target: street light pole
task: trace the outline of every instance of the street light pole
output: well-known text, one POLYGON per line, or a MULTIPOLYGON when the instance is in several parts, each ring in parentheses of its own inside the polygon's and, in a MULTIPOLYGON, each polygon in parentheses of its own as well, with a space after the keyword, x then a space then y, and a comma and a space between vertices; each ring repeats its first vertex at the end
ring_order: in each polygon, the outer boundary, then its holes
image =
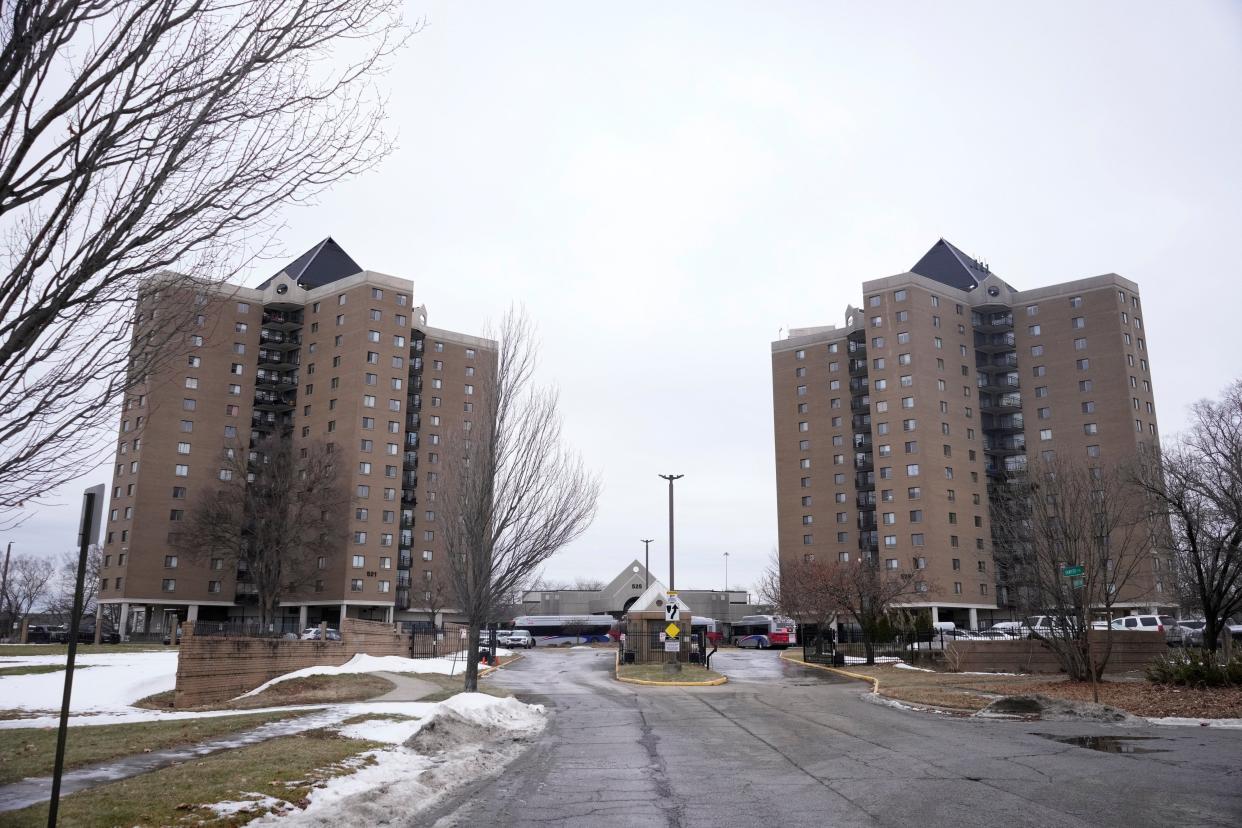
POLYGON ((725 575, 725 592, 728 593, 728 564, 729 552, 723 552, 724 559, 725 575))
POLYGON ((645 588, 649 588, 650 584, 649 557, 649 544, 655 539, 639 539, 645 544, 645 559, 644 564, 646 572, 645 573, 645 588))
POLYGON ((668 481, 669 485, 668 495, 669 499, 669 507, 668 511, 669 519, 669 591, 675 591, 674 547, 674 481, 681 479, 684 475, 662 475, 657 475, 668 481))
POLYGON ((12 541, 9 541, 6 550, 2 573, 0 573, 0 614, 3 614, 4 622, 3 635, 7 637, 11 631, 11 612, 8 612, 8 575, 12 545, 12 541))

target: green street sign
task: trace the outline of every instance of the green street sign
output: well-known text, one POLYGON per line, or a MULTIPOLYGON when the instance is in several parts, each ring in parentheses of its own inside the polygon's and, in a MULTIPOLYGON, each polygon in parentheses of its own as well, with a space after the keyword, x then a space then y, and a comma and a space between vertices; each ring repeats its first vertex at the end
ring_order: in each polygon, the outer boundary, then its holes
POLYGON ((1075 578, 1083 576, 1085 573, 1085 568, 1081 565, 1064 567, 1062 571, 1063 576, 1068 577, 1075 578))
POLYGON ((1084 587, 1085 583, 1085 579, 1080 577, 1076 577, 1072 579, 1071 584, 1073 589, 1080 589, 1084 587))

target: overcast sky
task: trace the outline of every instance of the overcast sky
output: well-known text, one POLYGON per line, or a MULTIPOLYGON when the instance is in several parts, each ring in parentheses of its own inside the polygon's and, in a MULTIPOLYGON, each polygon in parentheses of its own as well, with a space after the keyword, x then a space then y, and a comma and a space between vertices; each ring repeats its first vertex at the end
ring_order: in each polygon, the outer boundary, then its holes
MULTIPOLYGON (((722 588, 727 551, 731 586, 753 586, 776 540, 769 342, 790 326, 841 323, 846 303, 861 301, 860 282, 906 271, 940 236, 949 239, 1019 289, 1116 271, 1142 287, 1159 421, 1167 438, 1185 426, 1188 405, 1242 374, 1236 341, 1242 206, 1242 3, 1125 3, 679 3, 674 5, 557 3, 411 3, 411 14, 429 20, 386 78, 398 148, 378 172, 338 187, 317 205, 289 211, 282 243, 291 258, 330 233, 366 268, 412 279, 434 326, 475 333, 513 301, 524 304, 541 329, 543 380, 559 386, 568 439, 605 481, 599 517, 587 534, 548 564, 551 578, 611 577, 642 551, 641 537, 652 537, 653 571, 667 575, 666 472, 678 473, 677 583, 684 588, 722 588)), ((106 468, 86 476, 10 535, 16 551, 54 555, 73 547, 80 488, 107 479, 106 468)))

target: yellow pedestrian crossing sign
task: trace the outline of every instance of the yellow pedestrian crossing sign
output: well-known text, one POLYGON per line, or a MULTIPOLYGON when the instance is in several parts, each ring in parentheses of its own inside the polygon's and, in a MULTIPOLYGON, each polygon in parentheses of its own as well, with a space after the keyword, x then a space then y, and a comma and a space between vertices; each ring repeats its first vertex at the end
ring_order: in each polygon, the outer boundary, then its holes
POLYGON ((680 632, 680 628, 674 623, 670 623, 665 629, 666 634, 671 638, 676 638, 680 632))

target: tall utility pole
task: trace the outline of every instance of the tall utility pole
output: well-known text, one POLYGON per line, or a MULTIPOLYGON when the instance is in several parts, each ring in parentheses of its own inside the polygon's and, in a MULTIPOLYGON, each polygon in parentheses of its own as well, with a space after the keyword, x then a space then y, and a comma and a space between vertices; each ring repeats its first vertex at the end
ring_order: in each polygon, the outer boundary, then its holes
POLYGON ((0 572, 0 615, 4 620, 4 627, 0 629, 0 633, 6 636, 10 634, 11 628, 11 613, 8 612, 8 575, 12 544, 9 540, 6 550, 2 572, 0 572))
POLYGON ((650 584, 649 557, 649 544, 655 539, 639 539, 645 544, 645 559, 644 564, 646 572, 645 577, 645 588, 648 588, 650 584))
POLYGON ((669 530, 669 583, 668 587, 670 591, 675 591, 674 540, 674 481, 681 479, 685 475, 661 475, 659 477, 667 480, 669 484, 668 493, 669 506, 668 510, 669 530))
MULTIPOLYGON (((723 554, 724 559, 725 577, 725 592, 728 593, 728 564, 729 552, 725 551, 723 554)), ((727 601, 727 595, 726 598, 727 601)))

